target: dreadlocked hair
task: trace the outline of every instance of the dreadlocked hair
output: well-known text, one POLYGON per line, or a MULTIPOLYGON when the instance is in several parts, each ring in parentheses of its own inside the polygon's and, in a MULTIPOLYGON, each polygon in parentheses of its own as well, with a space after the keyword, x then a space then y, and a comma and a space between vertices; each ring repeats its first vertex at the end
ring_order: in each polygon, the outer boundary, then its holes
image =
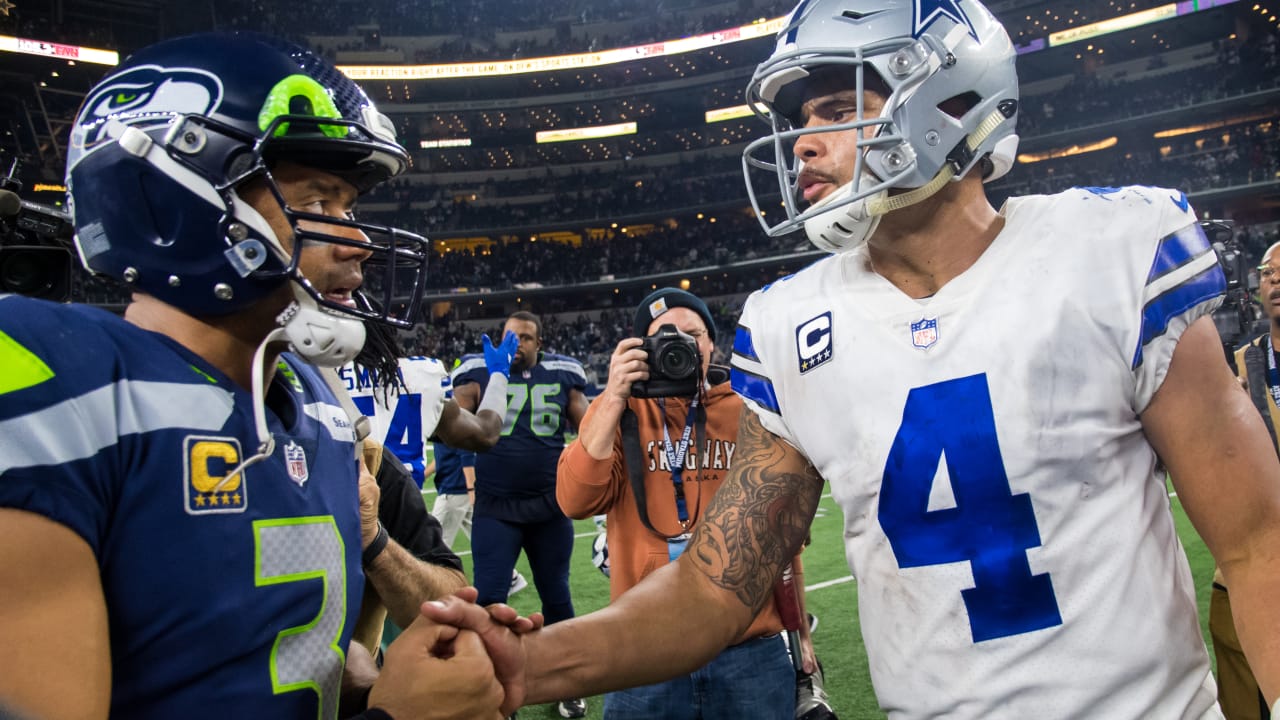
MULTIPOLYGON (((400 355, 395 332, 391 327, 371 320, 365 320, 366 339, 364 345, 354 360, 356 365, 370 371, 370 377, 375 392, 382 392, 383 404, 389 406, 391 397, 407 390, 400 376, 398 359, 400 355)), ((356 293, 357 302, 363 304, 367 309, 373 307, 373 301, 361 293, 356 293)))

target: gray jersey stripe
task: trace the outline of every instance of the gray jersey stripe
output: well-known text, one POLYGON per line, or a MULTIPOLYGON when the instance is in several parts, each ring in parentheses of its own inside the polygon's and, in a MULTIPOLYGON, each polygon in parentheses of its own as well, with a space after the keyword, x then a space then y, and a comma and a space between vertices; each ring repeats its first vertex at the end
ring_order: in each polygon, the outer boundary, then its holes
POLYGON ((541 363, 544 367, 550 370, 568 371, 586 381, 586 377, 581 365, 579 363, 569 360, 551 360, 541 363))
POLYGON ((466 373, 479 368, 486 368, 484 358, 472 358, 463 361, 458 367, 454 369, 451 375, 452 380, 456 383, 457 378, 466 373))
POLYGON ((215 431, 224 426, 235 404, 232 393, 214 386, 122 380, 34 412, 0 422, 0 474, 18 468, 61 464, 91 457, 100 451, 117 443, 119 437, 173 428, 185 428, 201 431, 215 431))

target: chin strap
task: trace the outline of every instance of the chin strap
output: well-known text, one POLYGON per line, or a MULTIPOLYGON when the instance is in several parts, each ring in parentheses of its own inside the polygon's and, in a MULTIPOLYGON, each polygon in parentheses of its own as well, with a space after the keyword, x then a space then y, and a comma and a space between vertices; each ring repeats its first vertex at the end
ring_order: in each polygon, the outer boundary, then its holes
POLYGON ((972 158, 973 152, 1008 118, 1002 110, 997 109, 987 116, 953 151, 948 160, 930 182, 906 193, 880 198, 867 204, 867 213, 872 216, 881 215, 919 203, 937 192, 954 178, 959 169, 969 164, 961 161, 966 158, 972 158))
POLYGON ((265 374, 264 362, 267 346, 286 338, 285 328, 275 328, 264 340, 255 351, 252 368, 252 397, 255 426, 259 442, 256 454, 246 459, 224 476, 228 479, 240 473, 247 468, 271 456, 275 448, 275 441, 267 426, 265 414, 265 374))

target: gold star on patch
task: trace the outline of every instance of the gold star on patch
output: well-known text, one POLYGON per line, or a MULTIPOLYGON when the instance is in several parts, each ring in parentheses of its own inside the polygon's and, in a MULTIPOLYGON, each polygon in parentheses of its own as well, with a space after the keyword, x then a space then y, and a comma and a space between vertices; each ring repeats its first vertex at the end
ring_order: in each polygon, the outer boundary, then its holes
POLYGON ((0 12, 6 17, 10 16, 10 11, 17 7, 9 0, 0 0, 0 12))

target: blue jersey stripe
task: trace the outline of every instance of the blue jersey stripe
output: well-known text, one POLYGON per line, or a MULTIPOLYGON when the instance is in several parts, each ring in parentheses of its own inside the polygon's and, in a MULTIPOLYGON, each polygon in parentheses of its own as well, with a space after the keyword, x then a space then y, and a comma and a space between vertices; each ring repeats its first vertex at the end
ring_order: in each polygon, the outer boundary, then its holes
POLYGON ((734 367, 731 370, 731 386, 734 391, 745 398, 776 414, 780 414, 780 409, 777 397, 772 382, 765 377, 734 367))
POLYGON ((1160 277, 1165 275, 1190 262, 1210 249, 1210 243, 1199 224, 1192 224, 1162 239, 1158 245, 1154 261, 1147 279, 1148 284, 1160 277))
POLYGON ((736 330, 733 348, 733 353, 753 361, 760 362, 754 347, 751 332, 749 328, 739 325, 736 330))
POLYGON ((1143 347, 1166 332, 1170 321, 1174 318, 1199 305, 1223 294, 1226 289, 1225 277, 1216 259, 1212 266, 1168 290, 1152 300, 1144 307, 1140 342, 1133 359, 1132 368, 1137 368, 1142 362, 1143 347))

